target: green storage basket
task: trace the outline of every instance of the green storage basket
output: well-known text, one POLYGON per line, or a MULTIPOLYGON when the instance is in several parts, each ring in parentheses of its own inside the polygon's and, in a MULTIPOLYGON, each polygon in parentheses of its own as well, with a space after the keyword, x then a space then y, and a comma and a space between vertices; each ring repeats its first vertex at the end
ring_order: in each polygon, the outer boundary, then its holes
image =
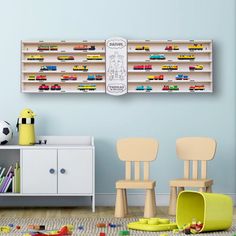
POLYGON ((203 222, 203 227, 201 232, 206 231, 210 231, 225 230, 231 227, 233 218, 233 204, 232 199, 228 196, 221 194, 200 192, 190 191, 184 191, 179 194, 177 201, 176 218, 177 224, 179 228, 186 224, 191 223, 193 219, 203 222))

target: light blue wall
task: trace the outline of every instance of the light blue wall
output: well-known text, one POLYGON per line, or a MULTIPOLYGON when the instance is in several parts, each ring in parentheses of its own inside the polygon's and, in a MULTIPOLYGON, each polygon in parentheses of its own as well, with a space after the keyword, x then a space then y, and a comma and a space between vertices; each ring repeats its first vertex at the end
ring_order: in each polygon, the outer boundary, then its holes
POLYGON ((123 176, 123 164, 118 160, 115 150, 115 143, 118 138, 129 136, 149 136, 157 138, 160 142, 160 148, 158 159, 152 166, 152 177, 158 180, 158 193, 168 193, 168 180, 175 177, 180 177, 182 172, 182 163, 175 158, 175 141, 177 137, 186 136, 212 136, 218 141, 218 146, 216 158, 210 165, 210 176, 215 179, 215 190, 219 192, 236 193, 235 150, 235 74, 235 7, 234 0, 148 0, 144 1, 130 0, 111 1, 107 0, 92 1, 72 0, 49 1, 45 0, 35 1, 29 0, 1 1, 0 16, 1 33, 0 40, 0 82, 0 119, 7 120, 14 124, 21 108, 30 107, 38 114, 36 124, 38 134, 55 135, 94 135, 96 139, 96 193, 113 193, 115 180, 123 176), (187 94, 130 95, 119 97, 114 97, 106 95, 29 95, 20 93, 20 40, 57 39, 105 39, 112 36, 122 36, 129 39, 214 39, 214 94, 193 95, 187 94))

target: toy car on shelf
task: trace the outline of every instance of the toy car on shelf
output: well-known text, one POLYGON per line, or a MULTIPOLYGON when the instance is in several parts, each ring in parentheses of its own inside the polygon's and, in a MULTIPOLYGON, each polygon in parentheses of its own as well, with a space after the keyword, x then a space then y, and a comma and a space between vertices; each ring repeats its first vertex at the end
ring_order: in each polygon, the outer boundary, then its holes
POLYGON ((96 49, 94 45, 88 46, 89 45, 80 44, 82 45, 77 45, 72 49, 77 50, 95 50, 96 49))
POLYGON ((40 71, 56 71, 57 70, 57 66, 41 66, 40 71))
POLYGON ((187 75, 181 74, 179 74, 175 76, 175 79, 178 80, 188 80, 189 78, 189 76, 187 75))
POLYGON ((100 55, 87 55, 87 60, 101 60, 104 58, 100 55))
POLYGON ((151 54, 149 57, 150 60, 165 60, 166 58, 164 54, 151 54))
POLYGON ((46 81, 47 79, 46 75, 37 75, 36 78, 37 81, 46 81))
POLYGON ((148 64, 144 65, 134 65, 133 68, 135 70, 152 70, 152 65, 148 64))
POLYGON ((101 74, 96 74, 95 76, 95 80, 103 80, 103 75, 101 74))
POLYGON ((164 91, 178 91, 179 89, 178 85, 164 85, 162 89, 164 91))
POLYGON ((80 66, 76 65, 73 67, 74 72, 75 71, 88 71, 88 69, 87 65, 78 65, 80 66))
POLYGON ((58 46, 54 45, 39 45, 38 47, 38 51, 49 51, 49 50, 53 51, 57 51, 58 50, 58 46))
POLYGON ((96 75, 88 75, 87 80, 102 80, 103 79, 103 75, 99 74, 94 74, 96 75))
POLYGON ((55 84, 51 86, 51 90, 61 90, 61 86, 57 84, 55 84))
POLYGON ((167 45, 165 48, 165 50, 169 51, 174 50, 179 50, 179 47, 176 45, 167 45))
POLYGON ((27 60, 44 60, 44 57, 40 55, 29 55, 27 58, 27 60))
POLYGON ((193 45, 189 45, 188 48, 190 51, 197 50, 203 50, 203 45, 201 44, 191 44, 193 45))
POLYGON ((96 90, 96 84, 81 84, 78 86, 78 90, 84 90, 82 91, 89 90, 96 90))
POLYGON ((61 77, 61 81, 69 81, 69 80, 73 81, 77 80, 77 76, 75 75, 62 75, 61 77))
POLYGON ((203 85, 196 85, 194 86, 190 86, 189 89, 191 91, 197 91, 202 90, 200 91, 205 90, 205 86, 203 85))
POLYGON ((179 54, 177 58, 179 59, 177 60, 194 60, 195 58, 195 56, 194 55, 182 54, 180 56, 179 54))
POLYGON ((38 89, 41 91, 48 90, 49 90, 49 86, 45 84, 41 84, 43 85, 40 85, 38 89))
POLYGON ((29 81, 34 81, 36 78, 36 76, 34 75, 29 75, 28 78, 29 81))
POLYGON ((175 90, 173 91, 179 90, 179 89, 178 85, 170 85, 169 88, 169 90, 175 90))
POLYGON ((142 91, 146 90, 147 91, 151 91, 152 89, 153 88, 149 85, 148 84, 145 89, 145 86, 141 85, 137 86, 136 89, 138 91, 142 91))
POLYGON ((144 51, 142 50, 146 51, 149 51, 150 50, 149 46, 141 46, 139 45, 135 47, 135 50, 144 51))
POLYGON ((162 89, 164 91, 168 91, 169 89, 169 85, 164 85, 162 89))
POLYGON ((201 65, 196 65, 192 66, 189 66, 189 70, 203 70, 203 66, 201 65))
POLYGON ((162 70, 178 70, 178 66, 176 65, 163 65, 162 68, 162 70))
POLYGON ((72 56, 58 56, 57 59, 60 60, 74 60, 74 57, 72 56))
POLYGON ((140 85, 136 87, 137 92, 138 91, 142 91, 145 90, 145 87, 142 85, 140 85))
POLYGON ((164 75, 162 74, 160 75, 150 75, 147 77, 149 81, 150 80, 163 80, 164 79, 164 75))

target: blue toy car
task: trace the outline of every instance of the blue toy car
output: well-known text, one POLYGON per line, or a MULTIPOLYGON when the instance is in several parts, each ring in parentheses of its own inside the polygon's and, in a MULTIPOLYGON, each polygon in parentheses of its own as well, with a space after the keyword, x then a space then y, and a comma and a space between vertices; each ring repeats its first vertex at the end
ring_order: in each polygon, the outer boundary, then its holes
POLYGON ((136 90, 142 91, 145 90, 144 86, 142 85, 140 85, 136 87, 136 90))
POLYGON ((177 76, 176 74, 176 78, 175 76, 176 80, 188 80, 189 78, 189 76, 187 75, 182 74, 178 74, 177 76))
POLYGON ((57 66, 41 66, 40 71, 56 71, 57 70, 57 66))
POLYGON ((146 88, 146 91, 151 91, 152 89, 152 87, 148 85, 146 88))
POLYGON ((95 80, 95 75, 88 75, 87 80, 95 80))
POLYGON ((162 60, 166 59, 165 55, 163 54, 151 54, 149 57, 150 60, 162 60))

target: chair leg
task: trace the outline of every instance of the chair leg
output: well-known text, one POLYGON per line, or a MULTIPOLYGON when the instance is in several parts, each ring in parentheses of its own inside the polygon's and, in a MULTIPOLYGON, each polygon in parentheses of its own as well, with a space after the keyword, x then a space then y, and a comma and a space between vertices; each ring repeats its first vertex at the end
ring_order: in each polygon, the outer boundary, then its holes
POLYGON ((127 197, 127 193, 126 189, 123 189, 123 196, 124 200, 123 198, 124 204, 124 210, 126 216, 128 213, 128 208, 127 197))
POLYGON ((171 189, 170 194, 169 209, 169 215, 175 215, 176 213, 176 209, 177 193, 177 187, 172 186, 171 189))
POLYGON ((146 218, 150 218, 155 216, 155 213, 156 209, 154 205, 153 204, 154 200, 153 202, 153 195, 152 191, 154 190, 150 189, 147 189, 146 192, 146 197, 144 211, 144 217, 146 218))
POLYGON ((199 192, 205 192, 205 188, 204 187, 200 187, 199 190, 199 192))
POLYGON ((179 194, 179 193, 185 190, 185 188, 183 187, 179 187, 178 190, 178 196, 179 194))
POLYGON ((206 186, 206 192, 211 193, 212 193, 212 186, 208 186, 207 188, 206 186))
POLYGON ((152 192, 152 196, 153 204, 152 202, 154 210, 154 215, 158 214, 157 213, 156 200, 155 189, 153 189, 152 192))
POLYGON ((124 202, 123 191, 122 189, 117 189, 116 201, 115 210, 115 217, 121 218, 126 216, 125 215, 124 202))

